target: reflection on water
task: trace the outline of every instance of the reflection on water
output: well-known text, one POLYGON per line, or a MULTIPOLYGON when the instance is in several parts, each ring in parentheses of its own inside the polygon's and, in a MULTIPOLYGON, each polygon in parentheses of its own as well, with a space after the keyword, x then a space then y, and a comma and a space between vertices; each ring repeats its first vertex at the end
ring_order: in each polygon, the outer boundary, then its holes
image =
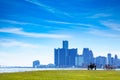
MULTIPOLYGON (((88 70, 85 68, 0 68, 0 73, 5 73, 18 72, 31 71, 33 71, 42 70, 40 71, 45 70, 88 70)), ((102 69, 96 69, 99 70, 104 70, 102 69)), ((120 70, 120 69, 114 69, 116 70, 120 70)))

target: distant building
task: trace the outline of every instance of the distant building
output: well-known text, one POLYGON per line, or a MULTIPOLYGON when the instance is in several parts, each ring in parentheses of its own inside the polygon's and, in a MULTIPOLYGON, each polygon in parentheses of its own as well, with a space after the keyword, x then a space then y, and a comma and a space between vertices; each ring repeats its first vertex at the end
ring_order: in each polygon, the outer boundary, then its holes
POLYGON ((99 57, 96 57, 95 62, 96 66, 100 68, 102 68, 106 65, 107 61, 106 57, 101 56, 97 56, 99 57))
MULTIPOLYGON (((69 42, 66 40, 62 42, 62 48, 54 49, 54 67, 62 68, 67 67, 75 67, 73 66, 80 67, 84 67, 84 68, 88 66, 89 64, 94 63, 95 63, 97 67, 101 68, 105 66, 107 64, 117 67, 120 67, 120 58, 119 60, 117 55, 116 55, 113 57, 112 57, 110 52, 109 54, 108 52, 107 57, 101 56, 99 56, 95 58, 94 57, 92 50, 91 50, 88 48, 83 48, 83 50, 82 55, 78 55, 77 52, 77 48, 69 49, 69 42)), ((35 65, 34 67, 36 67, 35 65)), ((53 68, 53 65, 52 66, 53 68)))
POLYGON ((54 64, 50 63, 46 66, 49 68, 54 68, 56 66, 54 64))
POLYGON ((94 63, 94 60, 93 53, 90 49, 89 51, 89 48, 84 48, 83 51, 83 60, 84 62, 83 63, 84 67, 88 67, 86 66, 90 64, 90 63, 94 63))
POLYGON ((39 60, 35 60, 34 62, 33 60, 33 68, 38 68, 40 65, 40 61, 39 60))
POLYGON ((69 61, 68 65, 71 66, 75 66, 75 58, 77 55, 77 49, 68 49, 68 61, 69 61))
POLYGON ((116 66, 118 66, 118 57, 119 56, 115 55, 114 64, 116 66))
POLYGON ((116 55, 115 54, 115 59, 118 60, 118 56, 116 55))
POLYGON ((64 40, 66 41, 63 41, 63 49, 68 49, 68 41, 64 40))
POLYGON ((77 49, 68 49, 68 44, 69 46, 68 41, 63 41, 63 48, 54 49, 54 62, 56 67, 70 67, 75 66, 75 58, 77 55, 77 49))
POLYGON ((112 65, 112 60, 111 53, 108 53, 107 58, 108 64, 111 65, 112 65))
POLYGON ((59 48, 57 49, 55 49, 54 52, 54 59, 55 63, 54 61, 56 67, 60 67, 65 66, 66 62, 67 58, 66 60, 65 55, 67 55, 66 50, 67 52, 67 50, 60 48, 62 49, 59 48))
POLYGON ((75 66, 78 67, 82 67, 83 65, 83 56, 81 55, 77 55, 75 59, 75 66))
POLYGON ((114 65, 115 61, 115 60, 112 56, 111 58, 111 65, 114 65))

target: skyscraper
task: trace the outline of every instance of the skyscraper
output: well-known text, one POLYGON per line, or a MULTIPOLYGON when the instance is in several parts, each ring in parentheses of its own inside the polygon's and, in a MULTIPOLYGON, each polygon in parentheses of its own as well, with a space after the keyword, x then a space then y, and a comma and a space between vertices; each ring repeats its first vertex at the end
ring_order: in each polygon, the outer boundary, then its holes
POLYGON ((116 54, 115 57, 116 61, 118 58, 118 56, 116 54))
POLYGON ((61 48, 59 48, 57 49, 54 50, 55 57, 54 55, 55 61, 54 59, 56 67, 65 67, 67 63, 66 64, 67 58, 66 57, 67 55, 66 50, 61 48))
POLYGON ((86 68, 88 64, 89 66, 89 64, 94 62, 93 54, 91 50, 88 49, 90 48, 83 48, 83 59, 84 63, 83 64, 86 68))
POLYGON ((107 57, 108 57, 107 61, 108 59, 108 64, 111 65, 112 65, 112 60, 111 62, 112 58, 111 60, 112 56, 111 58, 111 53, 108 53, 107 57))
POLYGON ((82 67, 83 65, 83 56, 81 55, 77 55, 75 59, 75 65, 78 67, 82 67))
POLYGON ((75 66, 75 58, 77 54, 77 49, 68 49, 68 41, 63 41, 63 48, 54 49, 54 62, 56 67, 70 67, 75 66))
POLYGON ((60 63, 59 60, 59 49, 54 49, 54 62, 55 66, 57 66, 58 67, 60 63))
POLYGON ((94 58, 92 50, 90 50, 89 53, 90 62, 93 63, 94 63, 94 58))
POLYGON ((118 57, 119 56, 115 55, 114 64, 116 67, 118 64, 118 57))
POLYGON ((63 41, 63 49, 68 49, 68 41, 64 40, 66 41, 63 41))
POLYGON ((77 55, 77 49, 69 49, 68 52, 68 56, 69 60, 67 61, 69 61, 68 65, 71 66, 75 66, 75 58, 77 55))

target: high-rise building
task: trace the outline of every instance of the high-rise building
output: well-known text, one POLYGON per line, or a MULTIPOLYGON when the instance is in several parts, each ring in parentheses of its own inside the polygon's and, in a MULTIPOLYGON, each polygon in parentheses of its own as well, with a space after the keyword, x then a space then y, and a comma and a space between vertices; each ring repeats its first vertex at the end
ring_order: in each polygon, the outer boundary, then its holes
POLYGON ((63 41, 63 49, 68 49, 68 41, 64 40, 66 41, 63 41))
POLYGON ((88 67, 86 66, 89 65, 89 64, 94 62, 94 59, 93 54, 91 50, 88 49, 90 48, 84 48, 83 51, 83 58, 84 64, 83 62, 84 67, 88 67))
POLYGON ((111 60, 112 56, 111 58, 111 53, 108 53, 107 57, 108 59, 107 60, 109 65, 112 65, 112 58, 111 60))
POLYGON ((63 48, 54 49, 54 62, 56 67, 70 67, 75 66, 75 58, 77 54, 77 49, 68 49, 68 41, 63 41, 63 48))
POLYGON ((57 66, 58 67, 60 63, 59 60, 59 49, 54 49, 54 62, 55 66, 57 66))
POLYGON ((61 48, 57 48, 59 49, 55 49, 54 52, 54 56, 55 60, 54 58, 55 64, 55 66, 58 67, 65 67, 68 63, 68 50, 61 48))
POLYGON ((94 58, 92 50, 89 51, 90 57, 89 55, 90 59, 90 62, 93 63, 94 63, 94 58))
POLYGON ((118 66, 118 57, 119 56, 115 55, 114 64, 116 66, 118 66))
MULTIPOLYGON (((89 64, 93 63, 97 64, 95 65, 100 68, 105 66, 107 64, 117 67, 119 67, 120 65, 120 58, 119 60, 116 54, 115 57, 111 57, 111 53, 109 53, 108 52, 107 57, 99 56, 95 58, 94 57, 92 50, 91 50, 88 48, 83 48, 83 52, 82 55, 78 55, 77 52, 77 48, 75 48, 69 49, 69 44, 67 43, 70 43, 66 40, 65 39, 62 43, 62 48, 54 49, 54 61, 55 67, 74 67, 72 66, 81 67, 88 67, 89 64)), ((36 62, 34 62, 34 66, 35 68, 37 64, 40 64, 36 62)))
POLYGON ((89 48, 84 48, 83 51, 83 57, 84 65, 88 65, 89 64, 88 60, 89 54, 89 48))
POLYGON ((116 61, 118 58, 118 56, 116 54, 115 57, 116 61))
POLYGON ((68 59, 69 63, 67 64, 70 66, 75 66, 75 58, 77 55, 77 49, 69 49, 68 54, 69 61, 68 59))
POLYGON ((97 56, 99 57, 96 57, 95 63, 97 67, 101 68, 105 66, 107 62, 107 61, 106 57, 101 56, 97 56))
POLYGON ((75 63, 76 67, 82 67, 83 65, 83 56, 81 55, 77 55, 75 59, 75 63))

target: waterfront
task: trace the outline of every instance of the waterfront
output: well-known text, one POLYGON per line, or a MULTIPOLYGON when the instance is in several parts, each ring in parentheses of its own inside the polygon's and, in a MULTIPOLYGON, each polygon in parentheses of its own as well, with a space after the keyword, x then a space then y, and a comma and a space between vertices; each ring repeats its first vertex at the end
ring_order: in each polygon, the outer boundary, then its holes
MULTIPOLYGON (((19 72, 32 71, 37 71, 40 70, 38 71, 49 70, 87 70, 87 68, 0 68, 0 73, 8 73, 19 72)), ((99 70, 104 70, 102 69, 96 69, 99 70)), ((114 69, 116 70, 120 70, 120 69, 114 69)))
POLYGON ((38 71, 47 70, 87 70, 84 68, 0 68, 0 73, 6 73, 19 72, 32 71, 37 71, 40 70, 38 71))

